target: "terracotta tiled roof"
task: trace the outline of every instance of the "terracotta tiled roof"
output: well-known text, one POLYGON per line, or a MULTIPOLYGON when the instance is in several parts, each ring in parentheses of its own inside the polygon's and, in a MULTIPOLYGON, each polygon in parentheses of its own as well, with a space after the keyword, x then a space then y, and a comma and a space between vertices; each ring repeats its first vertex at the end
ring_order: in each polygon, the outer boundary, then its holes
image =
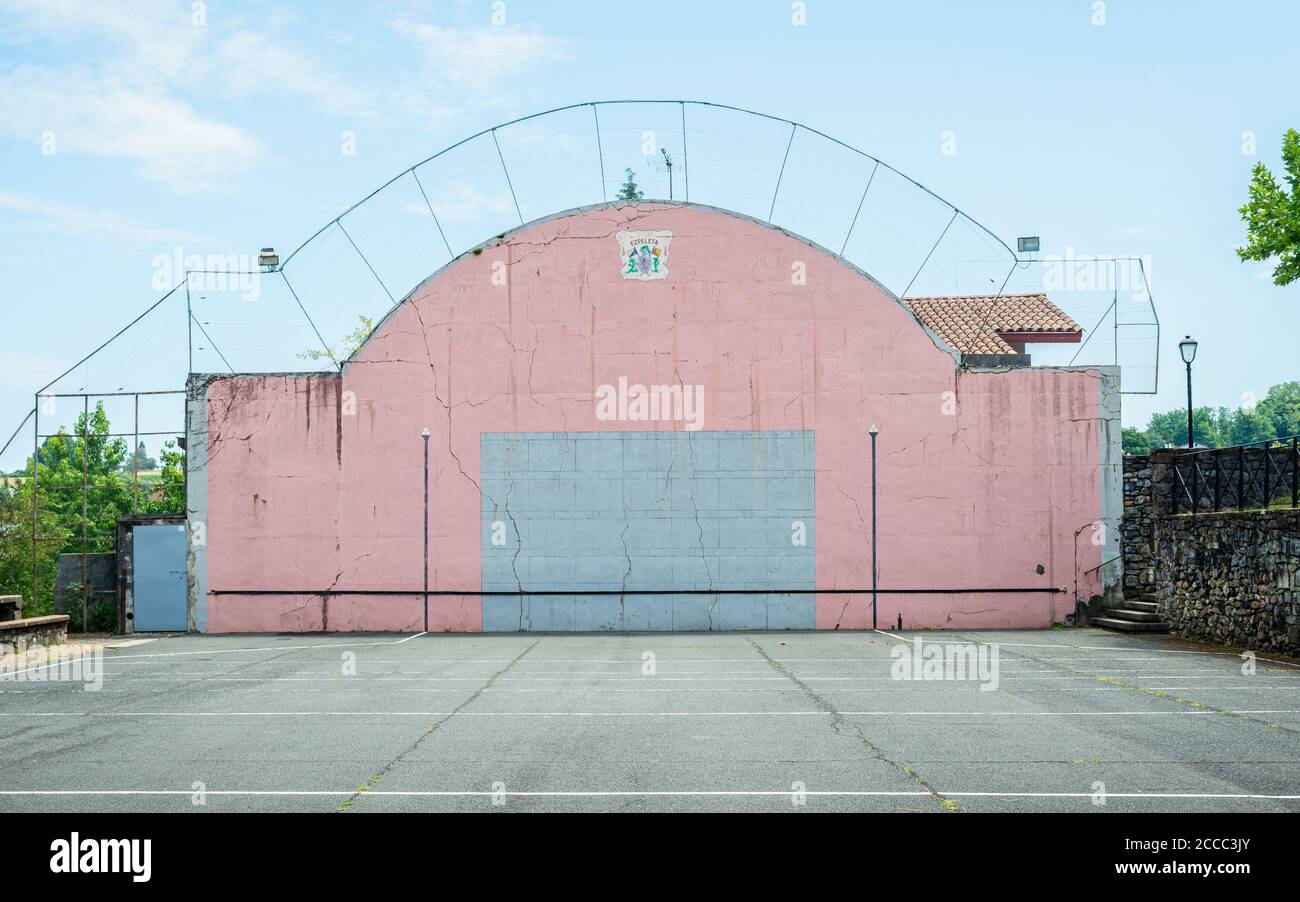
POLYGON ((1050 301, 1045 294, 1012 294, 998 297, 982 296, 919 297, 902 299, 920 321, 962 354, 1013 354, 1018 352, 1001 336, 1013 333, 1060 333, 1062 341, 1078 341, 1082 333, 1082 328, 1050 301))

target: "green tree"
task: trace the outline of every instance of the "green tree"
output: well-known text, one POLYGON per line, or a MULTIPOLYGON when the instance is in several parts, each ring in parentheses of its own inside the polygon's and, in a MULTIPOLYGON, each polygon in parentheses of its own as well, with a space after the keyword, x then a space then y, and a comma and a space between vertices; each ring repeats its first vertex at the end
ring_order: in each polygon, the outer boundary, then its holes
MULTIPOLYGON (((63 525, 76 524, 76 535, 80 537, 83 508, 82 495, 85 486, 86 506, 89 532, 112 535, 119 515, 131 512, 131 488, 121 471, 128 452, 126 441, 110 436, 112 429, 101 402, 88 414, 79 415, 71 436, 63 428, 43 443, 38 452, 40 471, 36 481, 39 506, 55 511, 63 525)), ((31 477, 35 471, 34 462, 29 458, 26 475, 31 477)))
POLYGON ((40 616, 52 613, 54 608, 54 576, 58 556, 71 538, 71 530, 61 523, 55 511, 37 505, 37 522, 33 524, 33 494, 31 480, 16 477, 0 485, 0 594, 18 594, 24 597, 24 616, 40 616), (36 569, 40 593, 33 593, 33 545, 31 539, 34 524, 40 540, 35 543, 36 569))
POLYGON ((148 455, 144 442, 140 441, 134 455, 128 455, 122 466, 123 474, 133 473, 137 469, 141 471, 150 471, 156 469, 158 465, 156 460, 148 455))
POLYGON ((1257 412, 1271 423, 1274 437, 1290 436, 1300 434, 1300 381, 1293 381, 1276 385, 1270 388, 1264 399, 1257 406, 1257 412))
POLYGON ((0 480, 0 594, 22 594, 26 600, 25 613, 46 614, 53 610, 53 591, 59 554, 83 550, 83 494, 87 547, 92 552, 113 551, 118 518, 138 513, 184 513, 184 452, 171 440, 162 449, 162 472, 158 477, 141 481, 138 499, 129 473, 123 473, 129 455, 127 442, 112 436, 112 428, 101 403, 91 413, 79 415, 71 434, 64 430, 46 439, 20 475, 0 480), (36 592, 32 586, 33 504, 36 511, 36 592))
POLYGON ((1122 434, 1123 453, 1127 455, 1144 455, 1149 453, 1151 449, 1150 438, 1146 432, 1135 427, 1123 427, 1122 434))
POLYGON ((82 550, 83 530, 91 551, 112 551, 118 516, 131 513, 132 489, 120 472, 128 450, 126 442, 111 435, 111 426, 101 402, 88 414, 79 414, 71 435, 62 428, 41 445, 34 458, 29 458, 22 477, 9 481, 0 502, 0 591, 24 594, 30 613, 51 612, 58 554, 82 550), (33 504, 36 510, 35 533, 37 591, 32 587, 33 504))
POLYGON ((1248 202, 1238 210, 1248 228, 1248 244, 1236 251, 1242 261, 1259 261, 1278 260, 1273 272, 1273 282, 1279 286, 1284 286, 1300 278, 1300 133, 1290 128, 1282 139, 1282 156, 1289 193, 1278 184, 1273 174, 1263 162, 1257 162, 1252 171, 1248 202))
POLYGON ((643 198, 643 193, 639 188, 634 177, 634 172, 630 167, 625 170, 626 175, 625 181, 620 187, 616 196, 618 200, 631 201, 639 200, 643 198))
POLYGON ((1243 409, 1232 412, 1225 425, 1224 445, 1228 446, 1254 443, 1275 437, 1277 435, 1270 420, 1256 410, 1250 411, 1243 409))
POLYGON ((327 358, 337 365, 351 357, 360 347, 374 330, 374 324, 372 318, 362 315, 358 315, 358 325, 344 337, 340 344, 323 349, 309 348, 299 352, 296 356, 300 359, 317 361, 327 358))
MULTIPOLYGON (((1176 447, 1185 447, 1187 443, 1187 420, 1185 408, 1152 415, 1145 431, 1151 448, 1176 447)), ((1213 447, 1221 444, 1220 411, 1209 407, 1201 407, 1193 409, 1193 425, 1197 444, 1213 447)))
MULTIPOLYGON (((1272 386, 1263 400, 1252 409, 1243 407, 1238 409, 1201 407, 1193 410, 1196 444, 1211 447, 1225 447, 1284 438, 1300 434, 1300 382, 1293 381, 1272 386)), ((1185 447, 1187 443, 1186 416, 1185 408, 1152 415, 1145 431, 1128 426, 1122 430, 1124 454, 1147 454, 1152 448, 1185 447)))
POLYGON ((146 513, 185 513, 185 452, 177 448, 175 440, 168 440, 161 451, 162 464, 159 482, 156 487, 151 489, 146 506, 146 513))

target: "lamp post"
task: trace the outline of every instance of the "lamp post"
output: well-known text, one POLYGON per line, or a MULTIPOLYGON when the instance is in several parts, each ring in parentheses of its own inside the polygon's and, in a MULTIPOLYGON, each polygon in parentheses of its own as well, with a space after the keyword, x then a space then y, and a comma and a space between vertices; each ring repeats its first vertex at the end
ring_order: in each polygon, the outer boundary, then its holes
POLYGON ((1196 355, 1198 343, 1189 336, 1185 336, 1184 340, 1179 343, 1180 354, 1186 365, 1187 381, 1187 405, 1188 449, 1194 448, 1192 392, 1192 384, 1191 367, 1196 355))
POLYGON ((869 430, 871 441, 871 549, 872 620, 873 631, 877 628, 877 561, 876 498, 876 468, 878 427, 873 423, 869 430))
POLYGON ((423 440, 424 464, 424 474, 423 478, 424 492, 424 537, 423 606, 423 630, 428 633, 428 597, 429 587, 428 583, 429 563, 429 514, 428 471, 430 430, 426 427, 420 432, 423 440))

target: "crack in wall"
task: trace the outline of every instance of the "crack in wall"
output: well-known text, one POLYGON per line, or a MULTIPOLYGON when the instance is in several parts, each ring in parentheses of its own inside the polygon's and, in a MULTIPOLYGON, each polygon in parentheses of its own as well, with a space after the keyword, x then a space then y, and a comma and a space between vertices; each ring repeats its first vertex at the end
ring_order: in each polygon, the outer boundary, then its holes
MULTIPOLYGON (((703 530, 696 491, 699 479, 695 464, 695 450, 693 433, 686 432, 685 435, 690 456, 691 464, 691 491, 690 495, 694 512, 694 517, 697 528, 701 557, 706 572, 709 590, 714 590, 714 580, 704 544, 703 530)), ((714 615, 720 600, 717 595, 712 595, 706 609, 708 613, 710 631, 714 630, 714 615)), ((678 380, 680 386, 681 382, 679 374, 678 380)))

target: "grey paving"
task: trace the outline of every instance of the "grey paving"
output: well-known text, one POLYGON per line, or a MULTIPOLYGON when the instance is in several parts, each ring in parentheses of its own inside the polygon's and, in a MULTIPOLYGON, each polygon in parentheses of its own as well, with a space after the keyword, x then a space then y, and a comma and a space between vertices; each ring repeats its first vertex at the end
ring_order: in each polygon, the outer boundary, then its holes
POLYGON ((1300 666, 1262 660, 1246 675, 1237 656, 1205 652, 1163 637, 1131 636, 1088 629, 1068 631, 898 634, 821 632, 534 635, 185 636, 160 639, 105 654, 102 690, 87 692, 80 682, 32 681, 29 674, 0 675, 0 810, 367 811, 1038 811, 1300 811, 1300 666), (999 654, 995 690, 974 679, 897 679, 896 660, 919 634, 926 645, 967 643, 999 654))

